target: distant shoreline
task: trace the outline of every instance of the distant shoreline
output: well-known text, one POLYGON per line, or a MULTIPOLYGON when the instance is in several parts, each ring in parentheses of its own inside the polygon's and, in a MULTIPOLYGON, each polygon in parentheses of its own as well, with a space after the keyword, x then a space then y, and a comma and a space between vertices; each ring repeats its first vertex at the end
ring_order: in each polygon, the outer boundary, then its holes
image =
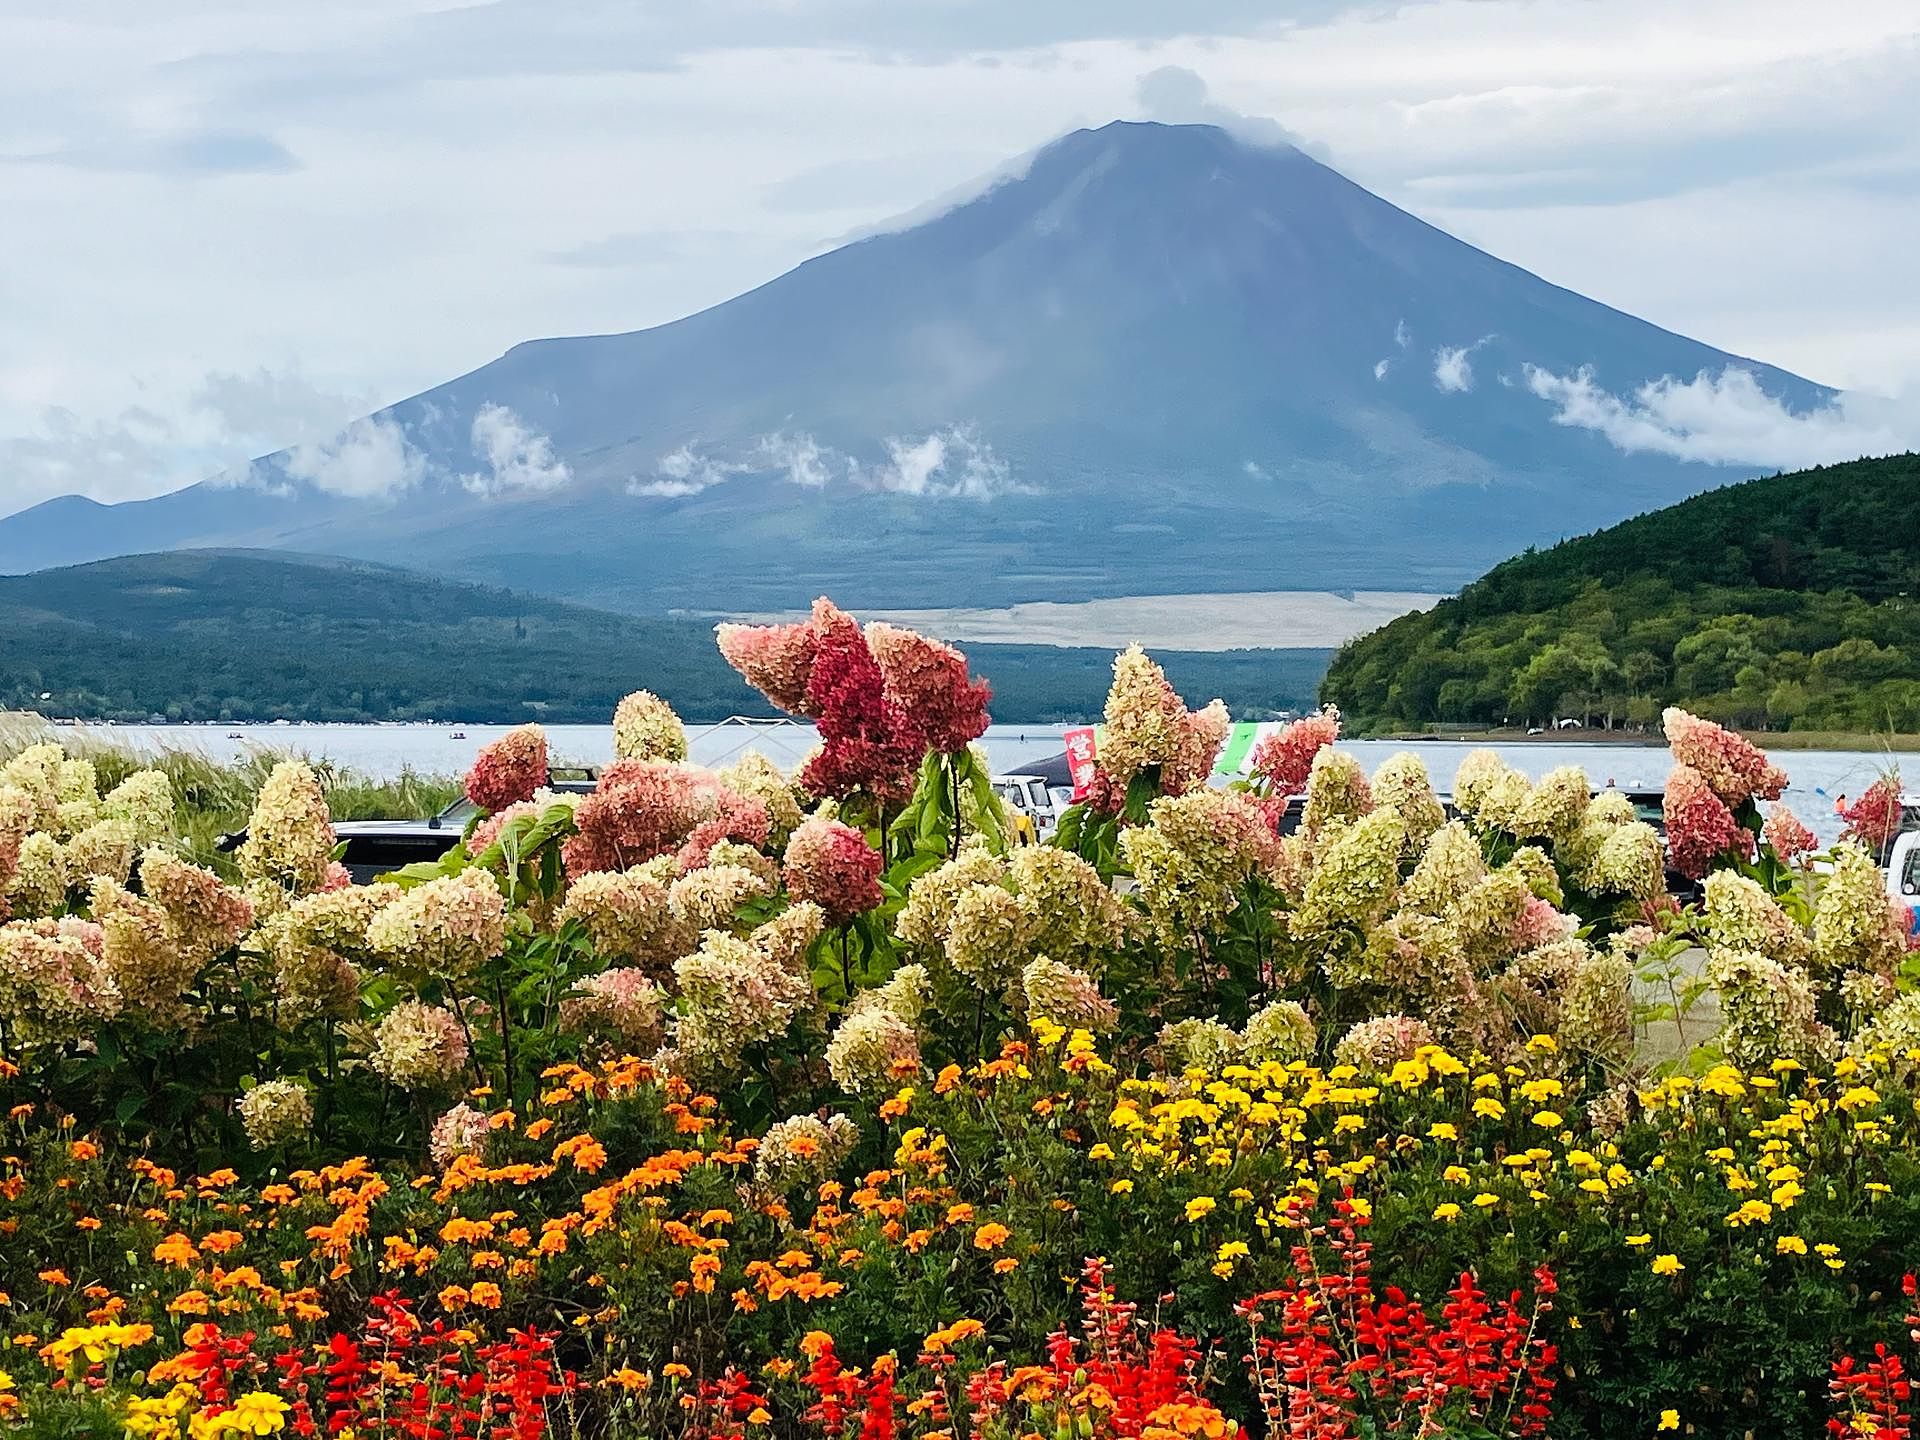
MULTIPOLYGON (((1382 741, 1482 743, 1492 745, 1517 745, 1536 744, 1628 749, 1664 748, 1666 742, 1658 732, 1638 733, 1598 730, 1544 730, 1537 734, 1513 727, 1475 730, 1406 729, 1365 737, 1382 741)), ((1920 752, 1920 733, 1889 733, 1836 731, 1748 731, 1740 732, 1760 748, 1779 751, 1920 752)))

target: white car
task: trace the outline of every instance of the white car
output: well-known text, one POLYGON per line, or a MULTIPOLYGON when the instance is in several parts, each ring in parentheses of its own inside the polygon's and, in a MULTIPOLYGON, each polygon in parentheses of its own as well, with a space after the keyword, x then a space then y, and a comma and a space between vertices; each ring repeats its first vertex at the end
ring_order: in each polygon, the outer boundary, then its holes
POLYGON ((1887 892, 1890 899, 1909 907, 1911 933, 1920 933, 1920 831, 1908 830, 1896 837, 1886 871, 1887 892))
POLYGON ((1057 828, 1064 806, 1041 776, 1017 773, 991 776, 992 787, 1006 805, 1032 818, 1039 840, 1048 840, 1057 828))

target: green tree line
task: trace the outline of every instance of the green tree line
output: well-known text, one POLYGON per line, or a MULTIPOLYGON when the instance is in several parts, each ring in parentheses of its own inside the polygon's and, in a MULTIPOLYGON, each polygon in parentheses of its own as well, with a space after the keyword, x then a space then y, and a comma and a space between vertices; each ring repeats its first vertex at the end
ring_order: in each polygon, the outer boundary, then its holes
MULTIPOLYGON (((384 721, 393 720, 604 722, 621 695, 642 686, 662 695, 691 721, 765 712, 766 704, 720 658, 709 623, 687 619, 625 615, 358 562, 242 552, 176 552, 0 578, 0 707, 93 719, 384 721)), ((991 645, 966 647, 975 669, 994 682, 994 718, 1014 723, 1072 721, 1098 715, 1110 680, 1112 655, 1100 649, 991 645)), ((1163 659, 1185 694, 1223 697, 1242 719, 1309 707, 1330 654, 1326 649, 1175 653, 1163 659)))
POLYGON ((1402 618, 1341 648, 1321 690, 1359 728, 1379 730, 1438 723, 1539 724, 1570 715, 1590 724, 1645 727, 1676 702, 1725 723, 1760 729, 1920 730, 1920 643, 1913 598, 1920 593, 1920 456, 1909 454, 1768 477, 1716 490, 1601 532, 1510 559, 1429 612, 1402 618))

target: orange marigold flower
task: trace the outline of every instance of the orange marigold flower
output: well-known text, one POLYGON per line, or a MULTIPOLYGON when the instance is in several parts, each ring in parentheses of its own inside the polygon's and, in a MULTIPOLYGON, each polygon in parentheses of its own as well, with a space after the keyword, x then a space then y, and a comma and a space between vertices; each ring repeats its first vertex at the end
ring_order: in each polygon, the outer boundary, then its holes
POLYGON ((996 1222, 989 1222, 980 1226, 974 1234, 973 1243, 976 1249, 989 1250, 997 1248, 1009 1238, 1010 1232, 1007 1227, 996 1222))
POLYGON ((99 1147, 90 1140, 81 1139, 73 1142, 69 1147, 71 1158, 78 1162, 88 1162, 98 1159, 101 1153, 99 1147))
POLYGON ((478 1281, 469 1289, 469 1297, 473 1303, 489 1309, 499 1309, 502 1303, 503 1295, 500 1286, 490 1281, 478 1281))
POLYGON ((37 1278, 50 1286, 63 1287, 70 1286, 72 1282, 70 1278, 64 1270, 57 1268, 51 1268, 38 1272, 37 1278))

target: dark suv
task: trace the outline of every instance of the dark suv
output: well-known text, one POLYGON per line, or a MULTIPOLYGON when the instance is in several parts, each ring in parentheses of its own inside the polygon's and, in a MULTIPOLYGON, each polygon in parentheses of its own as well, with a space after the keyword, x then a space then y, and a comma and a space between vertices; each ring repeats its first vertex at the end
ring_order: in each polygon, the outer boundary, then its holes
MULTIPOLYGON (((436 861, 457 843, 477 808, 463 795, 438 814, 424 819, 372 820, 337 822, 333 827, 337 840, 345 845, 341 860, 356 883, 365 885, 381 875, 418 861, 436 861)), ((556 792, 584 794, 593 792, 598 778, 597 770, 585 767, 550 770, 548 787, 556 792)), ((246 840, 246 830, 221 836, 216 847, 229 853, 246 840)))

